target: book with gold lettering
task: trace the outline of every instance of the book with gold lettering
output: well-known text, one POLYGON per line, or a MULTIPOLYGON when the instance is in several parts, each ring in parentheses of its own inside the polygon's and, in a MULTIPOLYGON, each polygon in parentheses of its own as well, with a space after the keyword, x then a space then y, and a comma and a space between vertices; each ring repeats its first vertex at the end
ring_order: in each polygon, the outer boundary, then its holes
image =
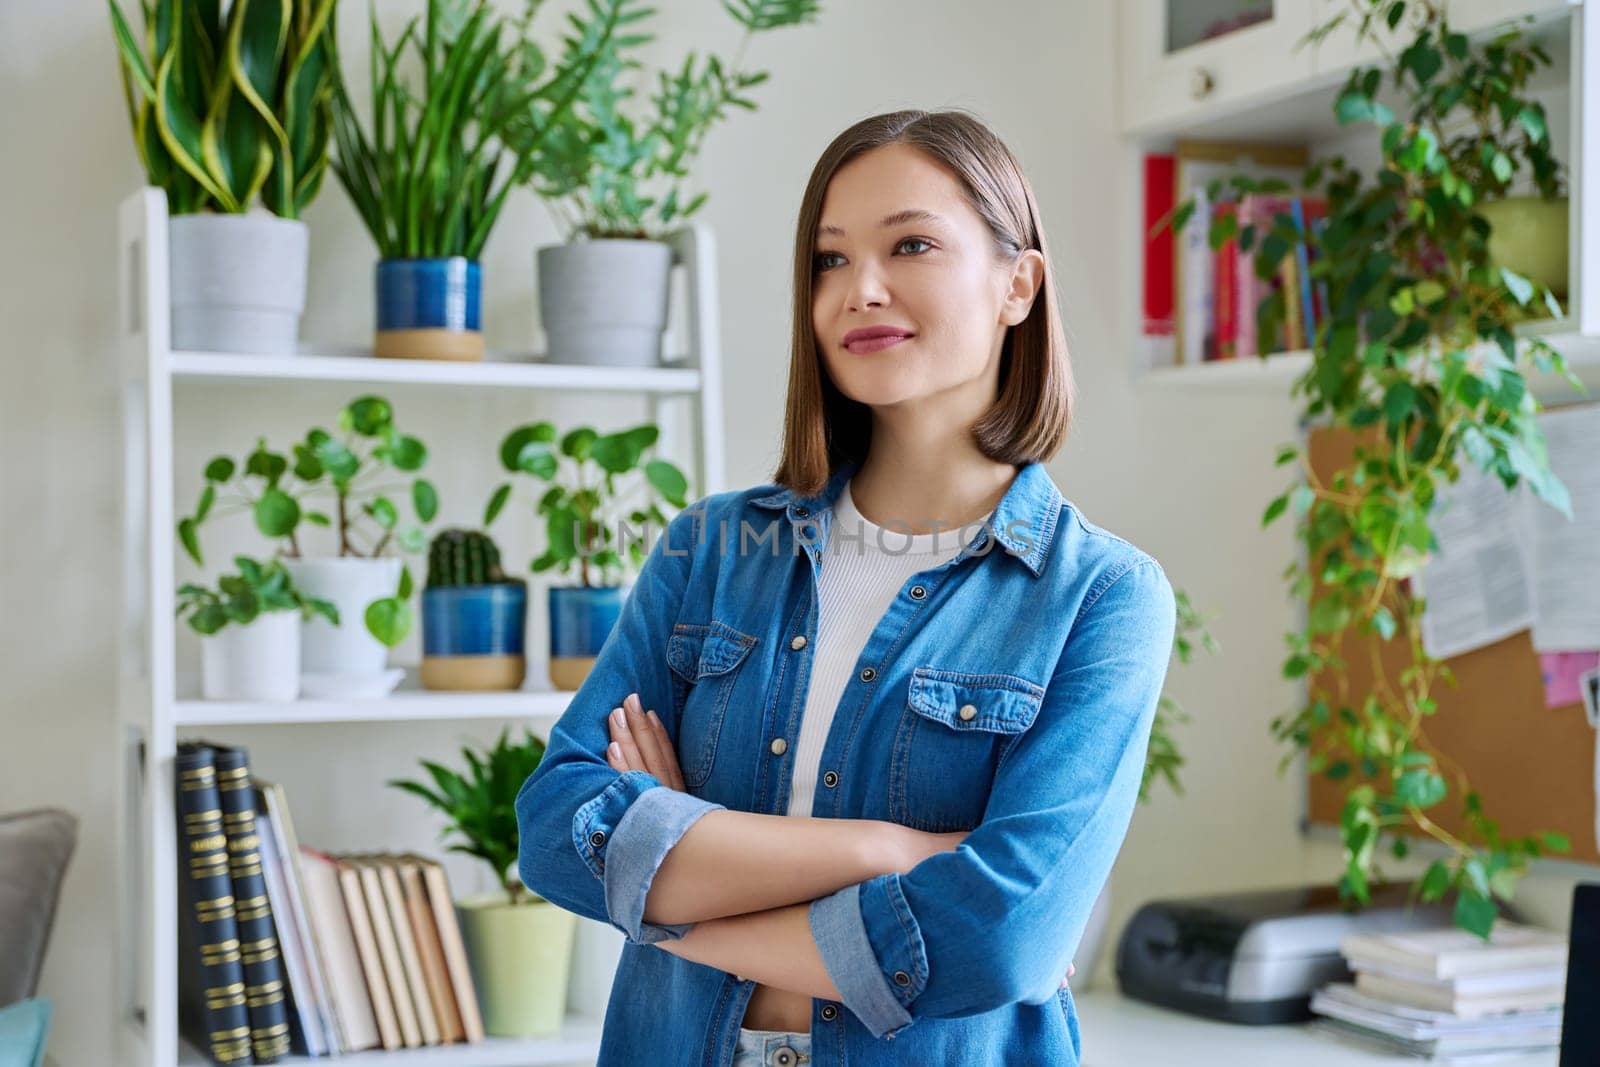
POLYGON ((286 982, 279 943, 263 871, 255 812, 256 805, 247 752, 243 747, 213 744, 217 782, 234 895, 253 1056, 258 1064, 274 1063, 289 1054, 291 1045, 286 982))
POLYGON ((221 799, 217 785, 214 749, 200 743, 182 742, 177 745, 175 764, 178 874, 178 969, 179 1028, 182 1035, 215 1065, 253 1064, 249 1019, 221 799))

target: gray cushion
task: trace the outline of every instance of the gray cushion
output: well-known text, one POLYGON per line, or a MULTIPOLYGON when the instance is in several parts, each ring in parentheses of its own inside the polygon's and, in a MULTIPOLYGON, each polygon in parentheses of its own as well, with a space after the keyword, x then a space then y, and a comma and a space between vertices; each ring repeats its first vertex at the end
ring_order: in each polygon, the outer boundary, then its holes
POLYGON ((0 1007, 34 996, 64 872, 76 844, 78 819, 62 809, 39 809, 0 817, 0 1007))

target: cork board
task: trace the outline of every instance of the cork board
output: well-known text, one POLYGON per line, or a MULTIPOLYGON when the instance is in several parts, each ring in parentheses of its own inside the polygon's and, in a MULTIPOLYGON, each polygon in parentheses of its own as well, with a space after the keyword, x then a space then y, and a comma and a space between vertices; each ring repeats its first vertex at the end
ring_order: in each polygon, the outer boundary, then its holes
MULTIPOLYGON (((1596 846, 1595 795, 1596 736, 1580 703, 1546 708, 1539 661, 1525 630, 1494 644, 1445 660, 1456 676, 1456 684, 1436 683, 1433 692, 1439 710, 1422 721, 1428 750, 1445 756, 1439 766, 1450 787, 1450 796, 1427 811, 1429 818, 1452 833, 1463 831, 1463 794, 1451 770, 1454 763, 1481 797, 1484 813, 1497 822, 1503 837, 1517 837, 1544 831, 1563 831, 1572 843, 1570 853, 1545 853, 1576 861, 1600 862, 1596 846)), ((1346 660, 1350 704, 1358 706, 1377 678, 1370 646, 1377 645, 1383 677, 1393 686, 1411 657, 1400 635, 1390 642, 1348 634, 1339 654, 1346 660)), ((1309 460, 1320 481, 1351 462, 1357 437, 1353 431, 1320 427, 1309 432, 1309 460)), ((1308 776, 1308 820, 1337 828, 1345 791, 1357 776, 1335 783, 1319 772, 1308 776)), ((1330 671, 1311 679, 1313 688, 1337 692, 1330 671)), ((1396 832, 1424 836, 1412 826, 1402 826, 1396 832)))

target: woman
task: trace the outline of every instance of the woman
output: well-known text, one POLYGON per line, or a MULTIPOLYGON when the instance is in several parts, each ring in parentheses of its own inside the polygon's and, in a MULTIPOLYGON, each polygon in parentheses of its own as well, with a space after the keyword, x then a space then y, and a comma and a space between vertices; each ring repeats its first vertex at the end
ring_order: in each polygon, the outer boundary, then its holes
POLYGON ((521 877, 535 893, 626 934, 606 1016, 600 1065, 1076 1065, 1081 1052, 1076 1011, 1063 975, 1130 822, 1175 631, 1174 594, 1156 559, 1088 521, 1059 491, 1042 465, 1062 446, 1074 400, 1070 368, 1053 297, 1049 256, 1033 195, 1013 156, 988 128, 964 112, 901 111, 861 121, 836 138, 814 168, 799 214, 794 270, 795 318, 782 460, 771 484, 706 496, 675 517, 652 549, 611 635, 517 799, 521 877))

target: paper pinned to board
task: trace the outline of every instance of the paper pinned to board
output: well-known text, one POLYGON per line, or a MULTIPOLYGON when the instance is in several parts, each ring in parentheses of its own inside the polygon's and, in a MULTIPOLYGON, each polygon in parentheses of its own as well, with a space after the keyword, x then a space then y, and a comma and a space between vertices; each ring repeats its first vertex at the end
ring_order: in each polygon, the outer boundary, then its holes
POLYGON ((1549 466, 1569 491, 1573 515, 1571 520, 1532 493, 1523 480, 1514 490, 1470 464, 1463 465, 1458 482, 1441 486, 1431 522, 1441 548, 1413 578, 1417 593, 1428 601, 1421 623, 1423 646, 1430 656, 1443 659, 1488 645, 1528 628, 1536 652, 1600 650, 1600 403, 1551 409, 1536 416, 1547 443, 1549 466))

